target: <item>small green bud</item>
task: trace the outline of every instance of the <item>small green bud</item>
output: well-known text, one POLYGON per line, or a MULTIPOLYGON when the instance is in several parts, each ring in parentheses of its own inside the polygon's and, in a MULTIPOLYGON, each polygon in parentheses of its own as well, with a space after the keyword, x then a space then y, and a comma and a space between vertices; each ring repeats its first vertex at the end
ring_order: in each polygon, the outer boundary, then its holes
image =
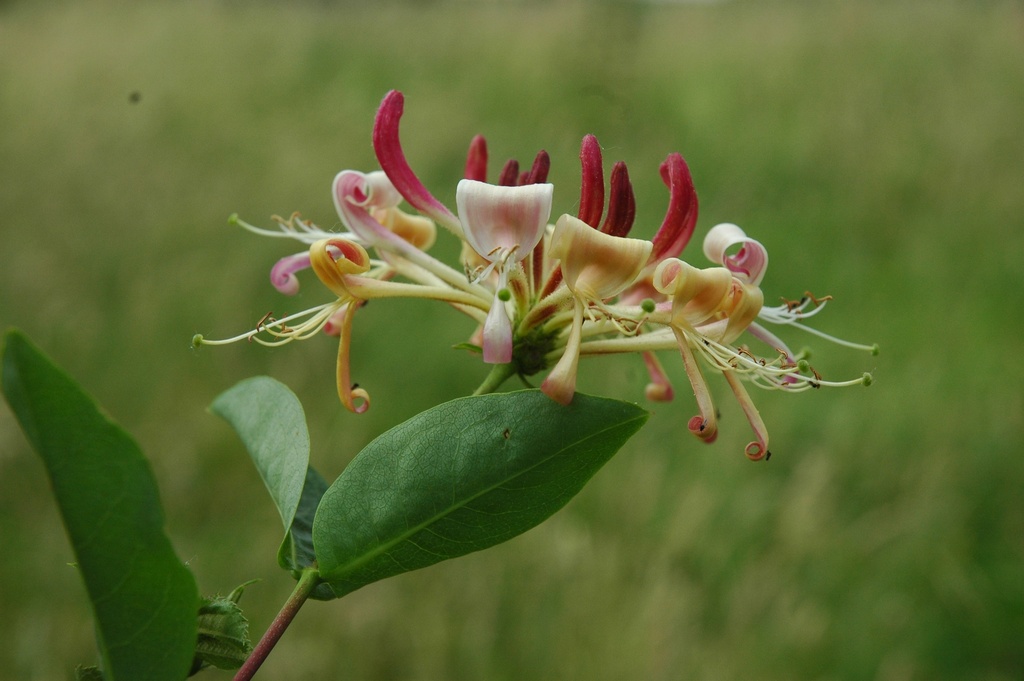
POLYGON ((798 370, 802 373, 806 373, 810 370, 810 366, 809 362, 805 359, 800 359, 797 363, 798 370))
POLYGON ((229 216, 228 221, 228 223, 232 225, 237 225, 238 223, 239 217, 237 213, 233 213, 229 216))
POLYGON ((506 288, 501 288, 497 294, 500 301, 506 302, 510 300, 512 296, 510 291, 506 288))
POLYGON ((191 342, 194 349, 199 349, 203 343, 204 338, 202 334, 195 334, 193 337, 191 342))
POLYGON ((879 355, 880 351, 880 348, 878 343, 872 344, 871 353, 874 357, 875 356, 879 355))
POLYGON ((656 305, 652 298, 645 298, 641 303, 641 309, 646 313, 650 314, 656 309, 656 305))
POLYGON ((864 386, 870 386, 873 381, 872 374, 865 372, 863 375, 862 382, 864 386))

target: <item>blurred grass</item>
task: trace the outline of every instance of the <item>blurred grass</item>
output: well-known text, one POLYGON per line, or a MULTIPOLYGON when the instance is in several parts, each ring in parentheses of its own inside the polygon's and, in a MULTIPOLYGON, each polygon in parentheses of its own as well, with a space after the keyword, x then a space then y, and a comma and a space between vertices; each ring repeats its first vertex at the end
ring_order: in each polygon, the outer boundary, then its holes
MULTIPOLYGON (((251 374, 267 373, 287 382, 301 397, 311 420, 315 463, 331 479, 373 435, 436 402, 470 392, 485 373, 478 361, 447 349, 471 331, 461 316, 440 306, 381 303, 360 313, 354 352, 355 377, 374 395, 374 409, 358 418, 339 409, 331 377, 335 348, 326 338, 271 351, 245 344, 191 351, 190 335, 226 336, 248 328, 270 309, 279 314, 325 300, 315 285, 286 301, 267 284, 267 269, 285 250, 225 225, 233 211, 256 223, 296 210, 326 226, 336 223, 328 189, 335 171, 376 167, 368 137, 376 104, 390 87, 408 96, 402 135, 412 164, 449 205, 470 136, 486 133, 494 160, 551 152, 557 211, 572 212, 578 192, 578 139, 593 131, 605 146, 606 161, 627 160, 638 195, 638 236, 651 236, 666 204, 656 165, 673 150, 690 162, 702 201, 698 237, 717 221, 738 221, 772 252, 765 294, 795 296, 807 289, 837 296, 818 326, 843 337, 882 344, 877 359, 806 339, 827 378, 875 372, 871 389, 755 396, 773 436, 770 465, 745 462, 746 426, 718 381, 724 432, 713 447, 697 446, 683 426, 693 410, 679 366, 666 355, 680 393, 575 501, 545 525, 502 547, 368 587, 337 603, 306 608, 259 678, 443 679, 1020 679, 1024 673, 1024 524, 1022 297, 1024 12, 1015 2, 726 3, 713 5, 455 3, 352 5, 203 2, 90 2, 0 4, 0 325, 23 327, 137 436, 161 483, 172 539, 208 594, 260 576, 242 603, 261 632, 292 586, 273 564, 280 533, 274 511, 229 429, 203 410, 216 394, 251 374)), ((0 678, 61 679, 93 655, 87 606, 40 467, 5 409, 0 412, 0 671, 0 678)), ((644 380, 639 360, 625 358, 584 362, 584 390, 641 400, 644 380)))

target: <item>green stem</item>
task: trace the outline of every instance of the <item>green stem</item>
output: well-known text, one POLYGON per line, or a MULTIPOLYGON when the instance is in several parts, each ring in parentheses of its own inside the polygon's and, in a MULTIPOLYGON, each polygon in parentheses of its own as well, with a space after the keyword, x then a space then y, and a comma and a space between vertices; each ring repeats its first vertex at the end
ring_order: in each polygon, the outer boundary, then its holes
POLYGON ((513 363, 494 365, 491 371, 478 388, 474 391, 473 395, 482 395, 495 392, 505 381, 516 373, 513 363))
POLYGON ((282 608, 250 655, 234 677, 234 681, 248 681, 253 677, 290 624, 301 607, 315 588, 320 582, 319 573, 315 567, 304 569, 291 595, 282 608))

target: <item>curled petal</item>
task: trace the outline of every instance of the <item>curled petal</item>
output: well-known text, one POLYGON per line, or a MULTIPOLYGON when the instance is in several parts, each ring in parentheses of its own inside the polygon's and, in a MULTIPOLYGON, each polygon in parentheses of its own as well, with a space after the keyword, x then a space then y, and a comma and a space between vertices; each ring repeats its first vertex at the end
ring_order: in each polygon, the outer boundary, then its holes
POLYGON ((461 180, 457 188, 457 202, 466 240, 479 255, 492 262, 511 257, 516 263, 528 255, 542 238, 550 215, 553 190, 553 185, 547 183, 510 187, 492 185, 472 180, 461 180))
POLYGON ((471 141, 467 157, 464 174, 465 179, 469 179, 486 182, 488 157, 486 141, 482 135, 476 135, 471 141))
POLYGON ((374 218, 371 212, 392 209, 400 202, 401 197, 386 176, 380 171, 367 174, 351 170, 341 171, 334 179, 332 194, 337 211, 346 228, 369 244, 374 244, 394 240, 394 235, 374 218))
POLYGON ((746 456, 754 462, 768 457, 768 435, 766 427, 757 409, 739 378, 729 371, 724 374, 753 430, 756 439, 748 444, 745 449, 746 456))
POLYGON ((383 171, 373 171, 369 173, 361 173, 357 171, 343 171, 338 175, 350 175, 355 176, 356 182, 350 185, 350 189, 346 192, 342 198, 351 204, 366 208, 389 208, 398 206, 402 202, 402 197, 383 171))
POLYGON ((724 266, 742 280, 755 286, 759 285, 765 273, 768 262, 767 251, 761 243, 747 237, 741 228, 732 223, 722 223, 712 228, 704 240, 704 253, 709 260, 724 266), (728 249, 738 244, 741 248, 733 255, 728 255, 728 249))
POLYGON ((688 420, 688 428, 693 435, 708 443, 713 442, 717 436, 717 418, 711 395, 699 366, 694 356, 685 333, 680 329, 673 327, 688 378, 691 384, 700 413, 688 420))
POLYGON ((294 273, 310 267, 310 256, 308 251, 303 252, 284 257, 277 261, 270 271, 270 279, 275 288, 287 295, 296 295, 299 290, 299 282, 294 273))
POLYGON ((340 238, 322 239, 310 246, 311 267, 325 286, 341 299, 350 300, 356 298, 350 292, 345 280, 345 276, 366 273, 370 268, 370 259, 366 251, 359 244, 340 238))
POLYGON ((338 311, 338 321, 339 349, 336 370, 337 387, 340 400, 345 408, 354 413, 362 413, 369 409, 370 401, 367 391, 351 383, 349 357, 352 322, 357 305, 346 305, 338 311))
POLYGON ((691 174, 681 154, 673 153, 663 163, 660 169, 662 177, 670 192, 670 201, 663 223, 652 240, 654 245, 651 257, 652 263, 669 257, 674 257, 681 253, 692 236, 698 215, 698 202, 691 174))
POLYGON ((603 300, 613 297, 634 282, 649 257, 652 246, 649 241, 609 235, 592 228, 585 222, 566 214, 559 218, 550 241, 550 255, 559 260, 565 283, 573 292, 587 300, 603 300))
POLYGON ((384 98, 376 115, 373 132, 373 145, 381 167, 394 186, 408 203, 424 214, 453 231, 457 236, 461 236, 461 225, 451 211, 430 194, 413 172, 406 160, 399 138, 399 124, 404 108, 404 98, 401 92, 392 90, 384 98))

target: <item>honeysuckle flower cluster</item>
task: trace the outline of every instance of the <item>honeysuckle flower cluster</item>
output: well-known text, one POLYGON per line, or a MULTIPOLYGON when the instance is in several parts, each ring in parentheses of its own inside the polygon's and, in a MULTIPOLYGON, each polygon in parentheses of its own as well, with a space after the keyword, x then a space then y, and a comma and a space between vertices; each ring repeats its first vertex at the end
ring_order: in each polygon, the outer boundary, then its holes
POLYGON ((333 180, 333 199, 345 231, 328 232, 295 214, 288 219, 276 218, 277 229, 261 229, 233 217, 233 221, 254 233, 298 241, 304 249, 280 259, 270 271, 271 283, 285 295, 299 290, 297 273, 309 268, 335 298, 321 305, 280 318, 267 315, 250 330, 234 338, 215 341, 195 336, 194 345, 229 343, 245 339, 276 346, 324 332, 338 337, 337 382, 340 401, 356 414, 370 408, 369 392, 352 382, 349 355, 354 316, 366 301, 396 296, 444 301, 477 322, 468 344, 493 369, 476 393, 492 392, 511 376, 527 377, 550 369, 540 388, 553 399, 566 405, 573 399, 581 356, 639 352, 650 376, 645 397, 658 401, 673 400, 674 391, 656 353, 668 349, 680 354, 699 412, 687 421, 690 432, 707 443, 715 440, 718 430, 716 412, 704 372, 721 373, 743 410, 755 435, 744 451, 752 461, 769 456, 767 430, 744 384, 787 392, 871 383, 870 373, 845 382, 826 380, 765 325, 795 327, 839 344, 876 353, 878 348, 835 339, 803 323, 823 311, 830 298, 811 295, 767 307, 760 286, 769 262, 765 247, 734 224, 717 224, 704 238, 703 253, 714 266, 701 269, 678 258, 694 234, 698 203, 689 169, 679 153, 670 154, 659 169, 670 196, 665 217, 652 240, 630 238, 636 203, 625 163, 614 164, 607 198, 601 150, 595 137, 587 135, 581 145, 582 182, 577 213, 551 218, 554 188, 547 180, 550 157, 542 150, 527 171, 514 160, 504 164, 496 183, 488 183, 486 141, 479 135, 470 144, 464 175, 455 190, 456 215, 433 196, 410 169, 398 138, 404 103, 402 94, 394 90, 384 98, 374 121, 373 144, 381 169, 370 172, 344 170, 333 180), (438 224, 462 241, 461 263, 457 269, 429 255, 438 224), (747 336, 760 344, 756 350, 740 340, 747 336))

